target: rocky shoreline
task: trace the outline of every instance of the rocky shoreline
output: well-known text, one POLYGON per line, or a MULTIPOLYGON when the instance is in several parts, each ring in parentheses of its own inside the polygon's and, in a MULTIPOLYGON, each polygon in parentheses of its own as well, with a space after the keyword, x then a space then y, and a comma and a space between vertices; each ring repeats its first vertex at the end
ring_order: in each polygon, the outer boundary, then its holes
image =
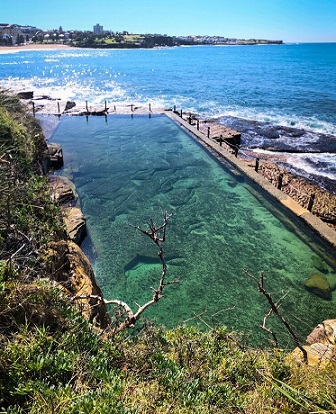
MULTIPOLYGON (((278 165, 274 162, 269 161, 266 156, 259 162, 259 167, 258 172, 276 187, 278 182, 278 176, 283 173, 282 186, 281 190, 299 203, 303 207, 307 209, 311 195, 315 196, 311 212, 323 221, 336 232, 336 195, 329 192, 306 179, 293 174, 284 168, 278 165)), ((255 166, 255 160, 245 160, 253 169, 255 166)))

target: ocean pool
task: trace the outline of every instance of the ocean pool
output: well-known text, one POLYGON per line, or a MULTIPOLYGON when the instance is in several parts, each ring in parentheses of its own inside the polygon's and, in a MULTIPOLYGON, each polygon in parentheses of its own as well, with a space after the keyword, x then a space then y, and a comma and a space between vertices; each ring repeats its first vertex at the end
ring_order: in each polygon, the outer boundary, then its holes
MULTIPOLYGON (((246 268, 257 277, 262 270, 265 275, 265 285, 276 300, 288 292, 281 306, 282 313, 292 324, 302 339, 322 320, 335 317, 335 299, 328 302, 304 290, 304 281, 313 273, 318 273, 317 262, 331 280, 336 280, 336 272, 328 258, 328 247, 293 216, 277 209, 273 202, 241 176, 234 173, 205 150, 186 132, 165 116, 148 116, 110 115, 106 117, 62 117, 49 141, 62 144, 64 156, 64 169, 59 173, 71 179, 76 186, 81 207, 86 217, 90 237, 82 244, 93 265, 97 280, 107 298, 119 298, 134 308, 150 299, 160 275, 160 265, 155 246, 129 224, 143 226, 151 218, 160 223, 163 211, 174 211, 174 215, 168 226, 165 247, 169 280, 179 279, 181 283, 167 286, 162 300, 148 311, 144 316, 168 327, 185 323, 207 328, 195 315, 202 315, 201 319, 211 326, 225 325, 229 328, 244 333, 246 341, 252 345, 268 345, 270 337, 259 328, 269 308, 265 299, 242 270, 246 268)), ((282 346, 294 346, 280 325, 272 318, 270 324, 282 340, 282 346)))

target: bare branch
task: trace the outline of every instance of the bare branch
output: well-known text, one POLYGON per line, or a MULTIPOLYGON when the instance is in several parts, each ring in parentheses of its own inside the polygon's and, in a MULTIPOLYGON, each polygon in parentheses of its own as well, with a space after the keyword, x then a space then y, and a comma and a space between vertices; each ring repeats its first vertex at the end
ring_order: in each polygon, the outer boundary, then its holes
POLYGON ((118 322, 116 327, 113 330, 113 335, 128 328, 133 327, 135 323, 146 309, 156 303, 162 298, 164 287, 169 284, 179 283, 176 281, 165 283, 165 279, 167 271, 167 267, 164 255, 163 242, 165 241, 166 229, 169 219, 173 214, 164 213, 163 218, 163 224, 157 227, 152 219, 148 224, 149 229, 143 229, 137 226, 130 225, 150 238, 159 248, 158 255, 162 265, 162 270, 160 279, 157 288, 152 288, 154 292, 152 299, 143 305, 138 305, 138 310, 134 313, 129 305, 126 303, 117 299, 107 300, 99 296, 93 295, 83 295, 74 297, 73 300, 95 299, 100 302, 106 305, 115 305, 123 309, 126 316, 126 319, 122 322, 118 322))
POLYGON ((259 292, 263 294, 266 298, 271 307, 270 311, 268 313, 265 317, 263 323, 262 328, 268 332, 271 333, 277 344, 277 338, 272 331, 266 327, 266 322, 269 316, 274 313, 281 322, 286 328, 291 335, 296 345, 301 351, 303 355, 303 359, 306 364, 308 361, 307 352, 301 344, 297 335, 294 331, 289 323, 279 312, 278 308, 280 303, 284 298, 288 294, 285 294, 276 304, 273 300, 270 294, 265 290, 264 285, 264 277, 263 272, 261 272, 259 282, 256 277, 251 274, 247 269, 243 269, 243 272, 249 277, 257 284, 259 292))

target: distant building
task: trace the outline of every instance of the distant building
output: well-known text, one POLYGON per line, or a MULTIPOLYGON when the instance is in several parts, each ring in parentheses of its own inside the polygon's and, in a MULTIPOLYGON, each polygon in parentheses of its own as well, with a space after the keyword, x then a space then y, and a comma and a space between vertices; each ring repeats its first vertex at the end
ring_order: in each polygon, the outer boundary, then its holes
POLYGON ((0 23, 0 38, 6 39, 4 38, 6 38, 10 39, 12 44, 16 43, 20 36, 20 38, 23 44, 23 42, 30 41, 33 36, 35 35, 38 30, 36 27, 32 26, 25 26, 14 24, 12 24, 0 23))
POLYGON ((93 33, 96 35, 100 35, 104 33, 103 26, 98 24, 98 23, 94 26, 93 27, 93 33))

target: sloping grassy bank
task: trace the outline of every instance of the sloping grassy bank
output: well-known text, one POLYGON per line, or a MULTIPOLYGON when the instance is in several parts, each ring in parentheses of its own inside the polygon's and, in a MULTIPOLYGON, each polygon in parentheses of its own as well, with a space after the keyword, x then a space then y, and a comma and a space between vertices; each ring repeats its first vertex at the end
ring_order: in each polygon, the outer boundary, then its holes
POLYGON ((51 203, 50 191, 42 169, 45 147, 44 138, 39 127, 20 105, 18 100, 1 92, 0 97, 0 340, 0 412, 21 413, 257 413, 289 413, 330 412, 336 409, 336 371, 333 363, 323 368, 316 368, 294 363, 286 352, 279 350, 255 350, 241 347, 238 335, 228 332, 223 328, 201 332, 195 329, 181 327, 170 331, 145 323, 132 332, 124 332, 107 341, 98 329, 90 325, 80 314, 64 290, 49 273, 46 253, 49 243, 64 238, 63 227, 58 208, 51 203))

